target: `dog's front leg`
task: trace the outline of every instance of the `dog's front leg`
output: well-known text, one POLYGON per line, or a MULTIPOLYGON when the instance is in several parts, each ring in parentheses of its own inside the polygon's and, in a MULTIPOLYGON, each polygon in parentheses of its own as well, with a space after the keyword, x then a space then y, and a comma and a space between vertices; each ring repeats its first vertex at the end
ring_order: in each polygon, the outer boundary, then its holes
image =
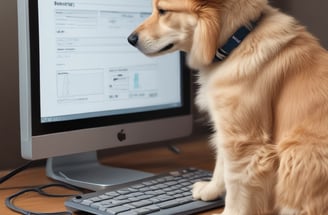
POLYGON ((243 181, 242 174, 239 172, 230 171, 231 165, 230 161, 226 161, 225 164, 226 165, 225 174, 226 174, 225 181, 226 190, 227 190, 225 201, 225 207, 224 212, 220 215, 250 215, 252 214, 250 210, 250 198, 252 195, 250 194, 250 190, 245 187, 245 184, 241 183, 242 179, 243 181))
POLYGON ((193 198, 195 199, 199 199, 205 201, 210 201, 216 199, 224 194, 225 190, 224 179, 224 166, 223 157, 217 141, 214 141, 213 144, 216 149, 216 162, 215 167, 211 181, 204 181, 196 182, 193 186, 193 198))
POLYGON ((204 181, 196 182, 193 186, 193 191, 192 191, 194 200, 195 199, 199 199, 205 201, 209 201, 217 199, 219 197, 224 194, 225 190, 223 175, 223 161, 221 157, 217 157, 217 158, 215 167, 211 181, 204 181))
POLYGON ((277 161, 275 146, 270 144, 255 144, 255 141, 251 144, 245 143, 230 144, 225 148, 224 155, 225 181, 226 191, 225 208, 222 215, 270 215, 274 214, 273 209, 274 203, 273 199, 277 161), (242 153, 236 153, 238 149, 243 148, 242 153))

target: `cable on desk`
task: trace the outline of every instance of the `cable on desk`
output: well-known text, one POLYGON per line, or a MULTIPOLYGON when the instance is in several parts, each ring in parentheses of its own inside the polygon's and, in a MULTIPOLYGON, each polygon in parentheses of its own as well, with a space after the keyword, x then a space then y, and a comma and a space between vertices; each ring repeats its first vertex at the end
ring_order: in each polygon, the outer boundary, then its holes
POLYGON ((168 146, 167 144, 168 149, 175 154, 180 154, 181 152, 181 150, 177 147, 173 145, 169 144, 168 146))
POLYGON ((29 167, 33 162, 34 161, 30 161, 25 164, 13 170, 6 175, 0 178, 0 184, 1 184, 8 180, 20 172, 21 172, 29 167))
MULTIPOLYGON (((49 197, 69 197, 76 196, 76 194, 53 194, 47 191, 46 192, 46 188, 53 187, 59 187, 71 190, 78 191, 79 193, 78 195, 82 193, 82 191, 76 187, 67 184, 57 183, 52 183, 54 184, 49 184, 37 187, 29 188, 24 189, 16 193, 11 195, 5 199, 5 203, 8 208, 18 213, 25 215, 72 215, 73 213, 69 211, 58 212, 48 213, 43 213, 28 211, 18 207, 14 205, 14 200, 19 196, 20 196, 25 193, 30 192, 36 192, 40 194, 41 195, 49 197)), ((0 184, 1 184, 8 180, 17 174, 23 171, 29 167, 33 162, 34 161, 30 161, 25 164, 13 170, 4 176, 0 178, 0 184)))
POLYGON ((23 209, 18 207, 14 205, 14 200, 25 193, 30 192, 35 192, 41 195, 49 197, 71 197, 80 195, 82 193, 81 190, 73 186, 67 184, 59 183, 52 183, 54 184, 49 184, 37 187, 31 188, 27 188, 20 191, 7 197, 5 201, 6 206, 13 211, 25 215, 72 215, 73 213, 69 211, 55 212, 46 213, 42 212, 34 212, 23 209), (50 187, 64 188, 70 190, 77 191, 80 193, 78 194, 55 194, 45 190, 50 187))

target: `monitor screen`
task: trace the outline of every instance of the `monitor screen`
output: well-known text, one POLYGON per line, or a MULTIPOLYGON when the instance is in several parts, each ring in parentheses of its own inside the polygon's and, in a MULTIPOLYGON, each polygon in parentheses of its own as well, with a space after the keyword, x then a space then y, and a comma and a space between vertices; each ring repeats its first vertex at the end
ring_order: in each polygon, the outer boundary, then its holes
POLYGON ((176 53, 154 58, 146 57, 128 44, 127 38, 136 26, 151 14, 152 9, 151 0, 78 0, 61 1, 57 0, 18 0, 19 48, 20 72, 21 141, 23 158, 33 159, 48 158, 116 147, 125 147, 137 144, 155 142, 185 136, 191 133, 192 120, 190 110, 190 75, 185 66, 183 53, 176 53))

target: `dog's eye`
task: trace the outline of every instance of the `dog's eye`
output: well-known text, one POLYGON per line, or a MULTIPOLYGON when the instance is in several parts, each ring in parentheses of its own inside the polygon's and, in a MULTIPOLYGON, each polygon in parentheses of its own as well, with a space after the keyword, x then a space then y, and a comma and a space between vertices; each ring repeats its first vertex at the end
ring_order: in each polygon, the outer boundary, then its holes
POLYGON ((168 12, 166 10, 162 9, 158 9, 159 14, 162 15, 164 15, 168 12))

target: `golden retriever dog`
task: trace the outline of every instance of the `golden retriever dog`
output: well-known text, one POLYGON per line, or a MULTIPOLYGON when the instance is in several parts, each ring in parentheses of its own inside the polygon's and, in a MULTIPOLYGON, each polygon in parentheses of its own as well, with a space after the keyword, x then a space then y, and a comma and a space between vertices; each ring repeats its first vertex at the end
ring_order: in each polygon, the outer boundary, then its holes
POLYGON ((207 201, 213 200, 226 192, 226 204, 223 215, 255 215, 270 214, 293 215, 328 215, 328 53, 310 33, 293 18, 270 6, 266 0, 153 0, 153 14, 128 37, 129 42, 147 56, 155 56, 179 50, 187 53, 187 62, 190 67, 199 71, 199 89, 196 101, 201 110, 208 112, 215 131, 211 143, 216 151, 216 163, 211 182, 197 182, 193 188, 193 198, 207 201))

